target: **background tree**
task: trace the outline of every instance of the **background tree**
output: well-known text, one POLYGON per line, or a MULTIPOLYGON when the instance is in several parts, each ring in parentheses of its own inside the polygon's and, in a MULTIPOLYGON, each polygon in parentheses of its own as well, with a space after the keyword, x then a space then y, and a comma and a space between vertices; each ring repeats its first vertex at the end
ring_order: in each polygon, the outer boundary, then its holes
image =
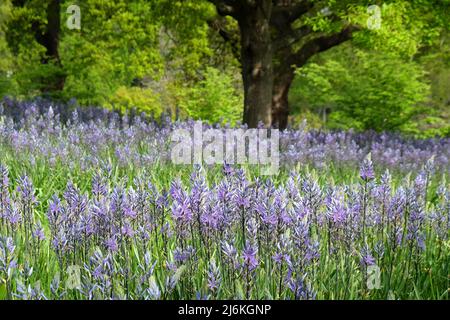
MULTIPOLYGON (((218 14, 222 16, 230 16, 238 22, 240 36, 242 72, 245 96, 244 105, 244 122, 254 128, 261 120, 266 126, 271 125, 282 129, 287 126, 289 111, 288 97, 296 69, 305 65, 311 57, 351 39, 356 31, 361 30, 365 26, 370 15, 367 11, 368 1, 362 1, 257 0, 237 1, 233 0, 208 0, 216 6, 218 14)), ((445 10, 445 3, 433 1, 391 1, 398 10, 395 19, 391 19, 389 28, 384 26, 384 30, 394 29, 403 24, 416 24, 415 31, 424 29, 430 19, 429 15, 423 15, 425 8, 427 13, 435 11, 442 15, 445 10)), ((432 21, 432 28, 428 30, 428 36, 447 23, 443 18, 432 21)), ((394 32, 390 37, 398 41, 394 32)))
POLYGON ((12 51, 16 55, 20 55, 24 44, 30 41, 35 42, 44 48, 38 53, 40 66, 36 66, 37 70, 40 68, 43 72, 38 72, 40 79, 31 79, 39 84, 39 91, 47 94, 57 92, 63 89, 66 76, 62 68, 59 50, 61 31, 61 0, 13 0, 12 3, 13 8, 9 22, 7 34, 6 34, 9 45, 12 51))
POLYGON ((299 70, 300 76, 294 88, 294 93, 299 87, 299 95, 313 108, 323 114, 323 120, 330 128, 367 130, 372 129, 379 131, 387 130, 394 131, 402 127, 406 129, 413 117, 427 109, 426 102, 428 98, 429 87, 425 79, 425 73, 417 63, 411 61, 406 62, 397 57, 390 57, 373 52, 369 53, 349 46, 343 53, 337 57, 328 59, 321 64, 311 63, 299 70), (329 119, 325 118, 329 112, 329 119))
POLYGON ((0 97, 7 93, 11 91, 11 86, 10 79, 13 59, 6 40, 5 36, 6 26, 6 22, 9 18, 11 10, 11 5, 9 1, 5 1, 0 4, 0 58, 0 97))
POLYGON ((350 128, 400 131, 423 136, 446 135, 449 131, 449 116, 448 92, 450 75, 449 62, 450 61, 448 20, 442 20, 447 12, 444 7, 432 6, 419 6, 411 7, 409 3, 396 2, 381 6, 384 28, 372 31, 364 30, 355 34, 352 41, 315 56, 302 68, 297 70, 290 95, 292 122, 297 122, 306 117, 312 126, 317 127, 349 129, 350 128))
POLYGON ((134 109, 158 116, 168 111, 175 118, 190 117, 210 122, 227 121, 234 123, 240 118, 253 127, 260 122, 282 128, 303 118, 313 119, 315 127, 328 128, 390 129, 413 133, 442 134, 448 120, 448 60, 449 0, 393 0, 378 2, 382 20, 380 29, 374 30, 366 28, 372 14, 367 11, 371 1, 294 0, 290 1, 242 0, 118 0, 110 3, 102 0, 59 1, 59 23, 56 15, 49 19, 50 14, 57 11, 52 0, 3 0, 0 5, 0 96, 8 95, 21 99, 43 96, 66 102, 75 98, 80 105, 98 105, 125 111, 134 109), (81 6, 81 30, 69 30, 66 25, 68 6, 74 4, 81 6), (384 123, 381 116, 389 104, 399 119, 384 123), (403 100, 397 100, 396 92, 411 93, 403 100), (387 105, 382 102, 386 97, 393 97, 387 105), (413 89, 416 85, 419 89, 415 98, 413 89), (378 77, 384 81, 373 81, 371 77, 378 77), (391 125, 405 120, 404 125, 391 125), (370 99, 364 97, 370 91, 370 99))
MULTIPOLYGON (((100 105, 122 110, 135 109, 158 116, 164 111, 170 111, 174 114, 178 107, 185 115, 197 113, 181 108, 187 105, 194 107, 196 96, 186 92, 201 87, 210 74, 206 71, 210 65, 220 69, 235 81, 234 71, 224 59, 218 59, 210 43, 212 33, 206 21, 215 14, 214 6, 205 1, 188 0, 181 3, 165 0, 125 0, 106 2, 101 0, 69 1, 59 1, 60 30, 58 36, 57 59, 50 59, 45 43, 38 41, 37 36, 42 37, 48 28, 47 9, 51 2, 47 0, 12 2, 8 0, 2 6, 4 12, 1 26, 5 33, 0 32, 0 45, 4 43, 2 58, 4 72, 0 74, 5 93, 22 98, 28 98, 41 95, 64 101, 74 98, 82 105, 100 105), (78 4, 81 11, 81 30, 69 30, 65 22, 69 16, 66 12, 69 5, 78 4), (64 83, 56 82, 58 75, 64 75, 64 83), (63 84, 63 86, 49 86, 50 82, 63 84), (15 58, 5 59, 13 54, 15 58), (6 61, 12 62, 6 68, 6 61)), ((236 98, 241 94, 233 92, 236 98)))
POLYGON ((286 128, 289 111, 288 106, 288 92, 294 76, 295 67, 303 66, 309 58, 317 53, 328 49, 349 39, 357 27, 333 14, 329 17, 323 10, 327 1, 316 2, 310 1, 294 1, 248 0, 244 1, 222 0, 211 0, 215 5, 220 15, 233 17, 238 23, 240 34, 242 73, 244 88, 244 122, 251 127, 256 127, 261 120, 265 125, 286 128), (323 34, 326 29, 336 31, 328 34, 323 34), (320 23, 324 27, 318 27, 320 23))

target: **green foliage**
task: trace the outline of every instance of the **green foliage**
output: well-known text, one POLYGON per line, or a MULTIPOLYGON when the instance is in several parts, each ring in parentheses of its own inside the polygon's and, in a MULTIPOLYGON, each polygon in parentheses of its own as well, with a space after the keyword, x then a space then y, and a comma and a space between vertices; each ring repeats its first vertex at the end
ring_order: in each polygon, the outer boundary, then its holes
POLYGON ((45 87, 55 77, 63 71, 51 62, 47 65, 40 64, 45 54, 45 48, 38 44, 35 38, 35 33, 39 33, 43 32, 42 26, 46 24, 46 18, 45 14, 48 1, 44 0, 38 0, 36 1, 25 1, 23 6, 12 6, 10 1, 8 17, 6 21, 5 36, 10 53, 13 57, 10 61, 10 67, 8 71, 9 90, 9 94, 25 97, 31 97, 40 93, 40 90, 45 87))
POLYGON ((204 63, 213 53, 210 45, 209 32, 210 31, 206 21, 214 16, 216 13, 214 6, 207 1, 191 0, 154 0, 155 4, 154 9, 156 14, 161 20, 160 46, 167 65, 172 70, 182 70, 182 77, 193 78, 197 77, 200 69, 204 69, 204 63))
POLYGON ((241 119, 242 113, 242 104, 243 97, 235 87, 233 78, 229 75, 214 68, 207 68, 203 79, 194 86, 183 90, 181 94, 180 105, 181 109, 186 112, 188 116, 194 119, 202 119, 214 123, 224 122, 235 123, 241 119))
MULTIPOLYGON (((234 123, 241 118, 243 101, 238 62, 230 50, 223 50, 223 38, 206 23, 216 16, 216 8, 208 0, 89 0, 77 1, 61 0, 61 29, 59 50, 60 64, 54 61, 44 64, 45 48, 36 41, 36 31, 42 33, 47 23, 46 10, 49 0, 24 0, 24 6, 12 5, 12 0, 2 0, 0 4, 0 96, 11 95, 20 98, 30 98, 46 92, 54 99, 68 100, 75 97, 81 105, 99 105, 122 108, 135 108, 158 115, 164 111, 180 109, 183 115, 214 122, 222 119, 234 123), (69 30, 65 21, 71 16, 65 11, 72 3, 81 7, 81 30, 69 30), (64 89, 60 91, 49 89, 49 85, 61 76, 65 78, 64 89)), ((324 54, 302 70, 292 88, 291 97, 294 122, 307 118, 312 127, 354 128, 384 130, 401 130, 413 134, 431 135, 449 132, 449 76, 448 31, 450 27, 450 2, 446 0, 388 0, 376 3, 381 7, 381 28, 375 31, 366 28, 370 14, 366 7, 374 3, 363 0, 342 1, 330 0, 317 0, 313 10, 292 24, 298 27, 306 25, 312 26, 314 33, 294 43, 294 52, 314 35, 336 32, 350 22, 362 26, 362 31, 355 33, 352 44, 360 50, 356 53, 341 48, 324 54), (426 106, 427 116, 416 114, 426 106), (431 72, 425 82, 423 70, 431 72), (427 80, 431 85, 431 92, 427 87, 427 80)), ((233 29, 238 29, 236 21, 230 18, 227 23, 233 29)))
POLYGON ((345 55, 341 55, 335 60, 329 59, 323 63, 311 63, 298 71, 299 77, 292 94, 296 95, 313 109, 327 108, 332 111, 327 124, 331 128, 353 128, 361 130, 374 129, 378 131, 407 129, 411 119, 424 110, 424 104, 429 94, 429 86, 424 80, 424 72, 419 65, 410 61, 405 61, 397 57, 380 53, 370 53, 360 50, 346 50, 345 55))
MULTIPOLYGON (((131 86, 134 79, 149 76, 157 78, 161 76, 163 68, 163 62, 159 52, 158 43, 159 22, 151 8, 154 3, 139 1, 121 1, 107 2, 99 0, 88 0, 80 3, 82 17, 81 24, 81 31, 69 30, 64 24, 61 45, 62 63, 68 75, 63 94, 66 100, 76 96, 81 104, 94 104, 105 105, 121 86, 131 86)), ((63 23, 68 15, 64 15, 63 23)))
POLYGON ((124 114, 127 110, 133 109, 139 113, 145 112, 146 113, 155 116, 153 117, 158 117, 162 114, 163 109, 160 102, 160 97, 156 94, 149 88, 131 87, 122 86, 118 88, 114 95, 110 98, 110 102, 107 106, 111 108, 118 109, 124 114))
POLYGON ((363 26, 362 30, 354 35, 353 42, 357 45, 364 48, 380 51, 390 52, 396 55, 404 57, 410 57, 416 53, 421 43, 421 38, 423 29, 412 19, 411 14, 410 4, 404 1, 394 1, 391 3, 384 3, 379 7, 381 17, 379 29, 374 29, 368 28, 368 22, 373 14, 368 12, 366 7, 353 7, 352 11, 351 19, 363 26))
MULTIPOLYGON (((381 17, 381 28, 377 29, 366 28, 372 13, 367 10, 369 3, 354 1, 327 2, 332 11, 363 27, 361 31, 354 34, 352 45, 360 49, 358 54, 348 50, 346 45, 323 54, 302 70, 291 91, 291 100, 298 115, 294 114, 291 118, 296 122, 300 118, 307 118, 317 124, 318 120, 325 126, 333 128, 349 128, 385 130, 399 130, 411 134, 424 136, 445 135, 448 130, 448 105, 446 105, 448 88, 447 80, 449 74, 441 61, 449 58, 445 52, 446 34, 449 29, 449 1, 386 1, 379 5, 381 17), (419 55, 423 55, 424 47, 436 49, 433 56, 427 55, 427 62, 423 59, 415 59, 419 55), (311 118, 311 112, 317 116, 311 118), (431 83, 431 91, 427 86, 431 83), (426 75, 424 70, 430 71, 426 75)), ((316 29, 328 31, 334 30, 332 24, 319 15, 308 22, 316 29)))
POLYGON ((430 46, 422 49, 421 56, 417 59, 424 67, 427 71, 431 86, 431 92, 430 111, 429 115, 418 124, 417 129, 418 132, 424 132, 428 135, 437 134, 445 136, 450 136, 450 48, 450 32, 442 34, 438 46, 430 46))
POLYGON ((7 93, 11 91, 12 83, 11 84, 12 64, 12 56, 10 51, 8 47, 5 35, 6 28, 6 24, 9 18, 11 11, 11 4, 9 0, 0 3, 0 97, 7 93))
MULTIPOLYGON (((205 58, 211 55, 208 39, 208 27, 204 20, 214 13, 212 6, 206 2, 190 1, 145 1, 139 0, 106 2, 102 0, 86 0, 81 2, 61 1, 61 17, 60 54, 62 68, 53 63, 46 65, 40 64, 45 50, 36 40, 34 34, 34 25, 45 26, 45 10, 48 0, 38 1, 26 1, 23 7, 8 8, 11 12, 7 30, 8 44, 16 57, 12 80, 16 83, 16 92, 10 88, 2 90, 24 98, 36 96, 53 78, 62 74, 66 75, 64 90, 54 97, 66 100, 76 97, 81 105, 109 105, 113 102, 125 102, 118 98, 136 81, 147 79, 159 82, 163 77, 171 77, 174 82, 189 77, 195 80, 205 58), (81 30, 70 30, 65 24, 70 15, 66 13, 67 6, 78 3, 81 10, 81 30)), ((148 92, 129 89, 134 100, 142 102, 148 99, 148 92), (138 97, 140 91, 143 97, 138 97)), ((7 45, 0 36, 0 54, 7 45)), ((3 61, 0 67, 0 74, 2 81, 7 77, 1 73, 5 69, 3 61)))

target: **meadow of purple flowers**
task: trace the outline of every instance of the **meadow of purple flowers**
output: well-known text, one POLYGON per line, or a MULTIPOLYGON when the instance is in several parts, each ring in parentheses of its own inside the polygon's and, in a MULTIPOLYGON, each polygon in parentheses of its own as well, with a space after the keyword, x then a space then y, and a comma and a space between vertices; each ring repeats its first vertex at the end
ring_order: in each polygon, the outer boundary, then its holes
MULTIPOLYGON (((16 156, 23 154, 32 162, 38 158, 47 161, 50 166, 59 160, 70 166, 80 166, 84 168, 101 165, 113 161, 117 166, 125 167, 130 165, 139 167, 150 166, 157 162, 170 162, 170 133, 177 128, 193 128, 193 121, 173 122, 168 117, 156 121, 143 115, 132 114, 122 117, 114 112, 97 108, 69 108, 65 105, 56 105, 45 101, 23 102, 4 100, 0 105, 0 115, 4 115, 0 124, 0 141, 3 147, 9 147, 16 156)), ((376 166, 405 172, 418 170, 432 157, 437 168, 448 173, 450 166, 450 138, 439 138, 419 140, 404 137, 394 133, 387 133, 340 131, 336 132, 310 131, 304 127, 283 131, 280 136, 281 163, 291 168, 297 164, 308 165, 318 168, 333 166, 343 166, 357 167, 369 152, 376 166)))
POLYGON ((450 154, 450 139, 415 140, 392 134, 308 131, 303 128, 282 132, 280 144, 284 166, 279 176, 260 177, 253 168, 242 168, 225 165, 221 168, 204 168, 197 166, 181 169, 170 164, 170 132, 175 128, 192 126, 192 122, 155 121, 139 116, 120 117, 113 112, 92 108, 81 109, 75 112, 42 101, 30 103, 3 101, 0 112, 0 299, 261 299, 449 299, 450 225, 449 188, 447 182, 450 154))

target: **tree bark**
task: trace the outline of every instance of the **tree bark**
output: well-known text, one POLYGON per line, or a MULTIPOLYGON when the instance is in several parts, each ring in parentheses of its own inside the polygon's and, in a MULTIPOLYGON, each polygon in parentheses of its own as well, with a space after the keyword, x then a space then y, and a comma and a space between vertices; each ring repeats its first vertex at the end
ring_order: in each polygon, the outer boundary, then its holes
POLYGON ((274 68, 275 77, 273 85, 272 114, 272 126, 282 130, 287 129, 289 113, 289 103, 288 98, 290 88, 295 76, 295 69, 304 66, 311 57, 316 54, 327 50, 348 40, 351 39, 353 32, 359 28, 352 26, 343 29, 341 32, 329 35, 318 37, 305 44, 298 52, 292 53, 288 47, 276 53, 279 61, 280 61, 274 68))
MULTIPOLYGON (((257 127, 260 121, 267 127, 271 126, 283 129, 287 128, 289 112, 288 94, 295 74, 295 69, 303 66, 313 56, 350 39, 353 32, 360 28, 355 25, 347 25, 338 33, 324 35, 316 31, 308 24, 294 28, 293 23, 314 8, 317 2, 308 0, 289 1, 279 0, 208 0, 216 6, 219 15, 232 17, 238 21, 241 40, 241 53, 240 58, 244 88, 244 122, 250 127, 257 127), (316 34, 298 49, 294 50, 301 41, 312 34, 316 34)), ((221 34, 225 41, 229 41, 229 37, 222 30, 221 34)), ((335 20, 342 19, 336 15, 329 18, 335 20)))
MULTIPOLYGON (((46 15, 47 21, 45 25, 40 21, 35 21, 32 23, 32 27, 36 41, 46 49, 44 54, 41 58, 41 64, 46 65, 53 63, 61 70, 50 76, 42 79, 42 85, 41 92, 46 93, 63 90, 66 76, 62 70, 61 60, 59 54, 59 48, 61 28, 61 0, 49 0, 46 9, 46 15)), ((19 6, 24 6, 27 1, 14 1, 12 5, 19 6)))
POLYGON ((44 34, 36 33, 36 38, 38 42, 46 48, 46 56, 43 60, 43 62, 47 63, 49 59, 55 59, 59 61, 59 47, 60 23, 60 0, 51 0, 48 4, 46 12, 47 18, 47 22, 44 34))
MULTIPOLYGON (((61 28, 61 0, 46 0, 46 21, 43 21, 39 18, 33 18, 29 32, 32 33, 36 41, 45 48, 45 52, 39 61, 43 65, 53 64, 58 68, 49 76, 43 76, 38 79, 41 85, 40 91, 45 94, 52 92, 63 90, 66 77, 65 73, 63 71, 61 61, 59 54, 59 48, 61 28)), ((24 7, 33 0, 12 0, 13 7, 24 7)), ((19 45, 15 43, 18 40, 12 37, 9 40, 9 44, 10 48, 14 48, 16 54, 19 50, 19 45)))
POLYGON ((254 5, 249 5, 243 6, 237 18, 241 36, 241 51, 242 73, 244 88, 244 114, 243 121, 251 128, 256 128, 261 121, 265 127, 271 126, 272 120, 272 114, 271 110, 272 106, 273 72, 273 60, 272 43, 269 20, 272 7, 272 0, 260 0, 254 5))
POLYGON ((272 97, 272 127, 282 130, 286 129, 288 124, 288 119, 290 111, 289 108, 289 99, 288 101, 289 91, 291 86, 295 75, 293 68, 288 68, 290 69, 280 73, 274 78, 272 97))
MULTIPOLYGON (((62 68, 62 66, 59 54, 59 45, 61 28, 60 5, 60 0, 51 0, 48 5, 47 10, 47 23, 44 35, 36 35, 37 41, 46 48, 46 53, 42 60, 42 64, 55 63, 58 67, 62 68)), ((55 75, 54 79, 50 79, 43 91, 63 91, 66 76, 62 72, 55 75)))

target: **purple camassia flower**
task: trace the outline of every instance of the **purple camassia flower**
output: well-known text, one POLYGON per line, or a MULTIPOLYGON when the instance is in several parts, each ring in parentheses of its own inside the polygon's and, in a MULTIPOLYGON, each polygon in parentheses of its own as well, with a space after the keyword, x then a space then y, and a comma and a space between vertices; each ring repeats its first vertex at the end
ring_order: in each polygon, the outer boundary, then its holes
POLYGON ((206 227, 206 230, 214 231, 218 230, 223 220, 223 214, 221 205, 216 201, 214 199, 213 194, 207 194, 207 209, 202 213, 200 218, 202 226, 206 227))
POLYGON ((171 182, 170 193, 173 201, 172 204, 172 215, 175 220, 180 223, 190 223, 193 218, 193 213, 192 213, 190 200, 183 188, 180 179, 171 182))
POLYGON ((233 268, 238 269, 240 268, 240 265, 238 261, 238 254, 236 248, 231 244, 223 240, 222 245, 222 252, 224 253, 226 262, 233 268))
POLYGON ((128 205, 124 207, 124 216, 132 220, 136 218, 137 216, 137 212, 133 209, 131 205, 128 205))
POLYGON ((141 241, 145 243, 149 240, 151 236, 151 231, 152 229, 151 225, 147 224, 148 225, 141 225, 137 227, 136 234, 140 239, 141 241))
POLYGON ((276 214, 271 210, 267 207, 267 203, 263 202, 259 202, 261 203, 256 204, 255 210, 256 210, 260 217, 262 222, 269 228, 275 227, 276 226, 278 222, 278 218, 276 214))
POLYGON ((89 264, 84 267, 91 273, 95 280, 99 281, 98 285, 100 290, 104 291, 111 285, 109 278, 113 272, 113 265, 112 256, 108 253, 105 257, 103 254, 98 248, 94 253, 89 259, 89 264))
POLYGON ((374 200, 375 218, 374 216, 375 224, 384 226, 387 221, 386 213, 389 206, 389 203, 391 199, 391 191, 392 193, 391 184, 392 182, 390 173, 387 169, 383 175, 382 175, 380 184, 376 186, 372 189, 372 195, 374 200))
POLYGON ((360 168, 360 175, 361 179, 367 182, 373 180, 375 177, 373 166, 370 155, 364 159, 362 164, 360 168))
POLYGON ((179 199, 178 201, 174 201, 172 205, 172 217, 178 222, 185 223, 187 224, 191 222, 193 218, 193 214, 190 205, 189 197, 184 199, 179 199))
POLYGON ((93 222, 94 218, 93 211, 89 210, 79 217, 79 226, 81 230, 80 232, 83 233, 83 238, 86 242, 96 231, 96 227, 94 223, 93 222))
POLYGON ((256 247, 251 245, 249 242, 247 242, 242 253, 243 260, 244 262, 244 266, 248 268, 250 272, 254 270, 258 267, 259 263, 257 257, 257 253, 258 251, 256 247))
POLYGON ((126 199, 126 195, 124 190, 120 187, 115 187, 111 195, 111 197, 110 210, 114 218, 114 221, 118 223, 123 220, 124 216, 124 207, 126 199))
POLYGON ((143 277, 141 279, 141 284, 148 280, 149 277, 153 274, 157 261, 153 262, 152 259, 151 254, 148 250, 144 255, 144 264, 140 263, 139 266, 144 272, 145 273, 143 277))
POLYGON ((34 207, 37 203, 34 193, 33 183, 31 181, 27 176, 23 176, 18 179, 18 183, 17 190, 20 194, 22 205, 19 207, 24 209, 22 213, 23 217, 23 221, 31 226, 34 220, 34 216, 32 211, 32 207, 34 207))
POLYGON ((288 287, 292 292, 293 293, 296 300, 314 300, 316 296, 316 294, 312 289, 311 287, 305 284, 305 280, 306 276, 300 277, 298 276, 294 278, 291 273, 290 275, 289 273, 287 283, 288 287))
POLYGON ((303 193, 303 197, 300 198, 299 206, 303 212, 301 213, 308 218, 311 222, 317 225, 320 223, 320 218, 318 214, 319 209, 322 204, 323 200, 323 195, 322 190, 319 185, 317 179, 308 173, 301 180, 301 192, 303 193))
POLYGON ((251 199, 250 188, 249 183, 245 176, 245 174, 242 169, 238 169, 236 172, 236 183, 235 188, 233 195, 233 203, 237 209, 238 207, 240 211, 241 210, 245 210, 249 208, 250 208, 251 204, 250 197, 251 199))
POLYGON ((407 240, 413 243, 422 250, 425 250, 425 234, 422 229, 423 224, 425 219, 424 210, 420 204, 419 204, 417 199, 414 199, 410 205, 410 212, 408 224, 407 229, 408 230, 407 235, 407 240))
POLYGON ((360 264, 367 267, 368 266, 375 265, 376 263, 375 258, 373 257, 367 244, 365 244, 361 251, 361 257, 360 264))
POLYGON ((42 241, 46 239, 44 232, 44 230, 40 222, 38 222, 34 229, 33 233, 33 237, 37 239, 38 241, 42 241))
POLYGON ((37 203, 34 193, 34 190, 33 185, 30 179, 26 176, 23 176, 18 179, 18 185, 17 190, 20 194, 24 202, 30 205, 33 205, 37 203))
POLYGON ((216 264, 214 260, 212 260, 209 265, 208 271, 207 273, 208 279, 207 283, 209 291, 210 289, 212 292, 216 292, 219 288, 221 283, 221 276, 219 267, 216 264))
POLYGON ((147 290, 148 293, 150 298, 154 300, 159 300, 161 296, 161 292, 156 282, 157 281, 153 279, 153 281, 150 281, 150 284, 148 289, 147 290))
POLYGON ((300 197, 298 186, 300 183, 300 176, 295 171, 291 171, 287 180, 286 185, 286 189, 288 194, 288 198, 294 203, 299 201, 299 197, 300 197))
POLYGON ((216 187, 217 199, 221 202, 226 202, 231 200, 232 192, 230 187, 230 183, 225 179, 224 178, 216 187))
POLYGON ((180 263, 184 263, 187 259, 186 255, 185 255, 183 250, 181 248, 177 247, 173 252, 173 255, 175 262, 180 263))
POLYGON ((93 178, 92 181, 92 193, 94 197, 98 199, 101 197, 102 197, 106 196, 107 192, 107 187, 103 177, 98 173, 96 173, 93 178))
POLYGON ((331 224, 336 227, 341 227, 347 221, 348 215, 348 208, 345 207, 345 203, 343 190, 333 188, 327 198, 327 211, 326 215, 331 224))
POLYGON ((385 252, 385 247, 382 241, 378 240, 375 246, 375 251, 379 258, 382 258, 385 252))
POLYGON ((87 195, 81 193, 80 190, 75 187, 73 183, 69 182, 66 189, 64 193, 64 199, 67 203, 65 216, 63 224, 66 234, 67 239, 72 246, 78 245, 86 235, 86 224, 88 224, 87 220, 89 220, 87 216, 88 212, 88 207, 89 203, 87 195))
POLYGON ((186 249, 182 250, 181 248, 177 247, 173 252, 174 261, 179 264, 182 264, 186 262, 194 257, 196 253, 196 249, 191 246, 188 246, 186 249))
POLYGON ((99 201, 95 201, 89 208, 91 217, 92 226, 91 226, 93 233, 102 239, 105 239, 114 228, 112 218, 109 211, 108 205, 103 198, 99 201))
POLYGON ((9 186, 9 180, 8 175, 9 177, 8 169, 0 164, 0 221, 4 221, 8 219, 7 214, 7 208, 11 205, 10 202, 10 197, 8 188, 9 186))
POLYGON ((8 191, 9 183, 9 172, 7 167, 0 164, 0 204, 2 204, 2 200, 6 200, 6 195, 10 194, 9 193, 8 191))
POLYGON ((234 204, 232 200, 234 196, 231 185, 226 178, 217 185, 215 189, 218 203, 216 205, 214 209, 218 211, 217 213, 221 219, 221 226, 226 227, 230 227, 237 217, 236 210, 234 210, 233 204, 234 204))
POLYGON ((310 223, 301 220, 297 220, 293 231, 292 240, 294 245, 297 249, 300 254, 300 262, 302 266, 310 264, 311 262, 319 257, 318 247, 317 243, 312 241, 309 233, 310 229, 310 223))
POLYGON ((194 165, 194 169, 191 175, 190 181, 192 186, 191 191, 189 196, 192 209, 198 213, 202 209, 202 205, 204 200, 204 195, 208 192, 208 188, 206 182, 203 169, 200 165, 194 165))
POLYGON ((289 264, 291 264, 289 252, 291 248, 292 244, 289 235, 285 233, 281 235, 279 240, 277 243, 277 249, 276 253, 272 256, 272 258, 276 264, 280 265, 285 262, 289 264))
POLYGON ((223 166, 223 174, 227 177, 229 177, 233 175, 234 173, 234 168, 230 165, 226 163, 224 163, 223 166))
POLYGON ((288 193, 284 187, 280 186, 275 192, 274 195, 273 206, 277 216, 277 222, 278 228, 284 228, 284 227, 289 225, 292 221, 292 220, 288 211, 289 200, 288 197, 288 193))
POLYGON ((424 172, 428 175, 428 176, 433 174, 434 173, 436 168, 435 163, 435 155, 432 155, 426 162, 424 166, 423 167, 424 172))
POLYGON ((135 233, 131 225, 127 222, 125 222, 121 229, 121 234, 126 238, 131 238, 133 237, 135 233))
POLYGON ((257 178, 258 180, 254 183, 261 186, 263 190, 265 198, 269 199, 273 197, 276 191, 276 188, 272 180, 271 179, 267 179, 263 184, 256 182, 259 182, 259 179, 257 178))
POLYGON ((406 207, 406 193, 404 188, 403 187, 399 187, 390 202, 388 209, 388 220, 392 223, 401 223, 402 218, 404 211, 406 207))
POLYGON ((14 253, 16 247, 12 238, 10 237, 4 237, 0 239, 3 246, 3 249, 7 251, 4 252, 9 254, 8 255, 11 257, 14 253))
POLYGON ((8 273, 10 269, 14 269, 17 265, 15 260, 14 257, 14 252, 16 248, 16 247, 12 238, 10 237, 4 237, 0 236, 0 273, 6 274, 8 273))
POLYGON ((57 195, 53 195, 50 201, 49 206, 47 213, 47 217, 51 228, 56 229, 59 223, 62 219, 63 209, 63 207, 60 200, 57 195))
POLYGON ((158 210, 162 211, 166 208, 169 207, 169 194, 164 190, 162 190, 161 194, 160 194, 156 192, 154 194, 155 199, 156 197, 156 201, 155 203, 158 210))
POLYGON ((417 197, 414 199, 419 199, 424 200, 428 181, 427 182, 427 177, 425 172, 421 170, 414 181, 413 191, 414 193, 413 197, 417 197))
POLYGON ((11 274, 13 270, 17 268, 17 261, 14 254, 15 252, 15 245, 11 237, 2 237, 0 234, 0 274, 11 274))
POLYGON ((18 226, 22 221, 22 217, 18 210, 16 208, 14 204, 11 204, 6 207, 6 212, 5 210, 6 217, 10 224, 13 229, 16 229, 18 226))
POLYGON ((105 241, 105 245, 107 249, 111 252, 117 252, 119 248, 119 247, 116 237, 117 239, 117 237, 113 235, 105 241))
POLYGON ((273 258, 274 262, 277 264, 282 264, 285 259, 285 255, 283 253, 279 252, 278 252, 274 254, 272 258, 273 258))
POLYGON ((430 218, 432 224, 437 233, 438 237, 443 240, 447 240, 449 235, 450 225, 450 193, 446 186, 445 179, 438 188, 437 193, 438 199, 438 203, 435 210, 431 213, 430 218))

